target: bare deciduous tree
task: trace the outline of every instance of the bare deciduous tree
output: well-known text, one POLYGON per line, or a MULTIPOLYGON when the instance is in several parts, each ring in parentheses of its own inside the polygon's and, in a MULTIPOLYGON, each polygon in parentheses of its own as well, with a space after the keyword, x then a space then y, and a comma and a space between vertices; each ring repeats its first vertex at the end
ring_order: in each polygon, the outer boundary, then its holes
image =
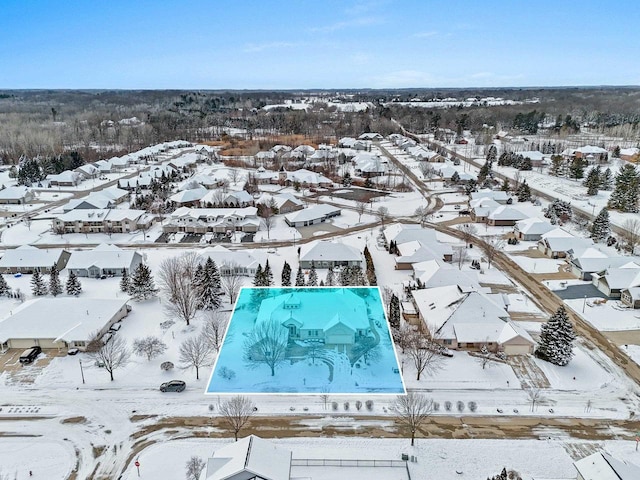
POLYGON ((208 310, 205 314, 204 324, 202 331, 202 335, 211 347, 217 352, 219 351, 223 341, 228 324, 228 317, 225 313, 215 310, 208 310))
POLYGON ((498 236, 492 236, 487 238, 481 243, 481 247, 485 255, 488 264, 487 268, 490 269, 491 265, 498 254, 502 249, 504 245, 504 240, 498 236))
POLYGON ((418 218, 422 227, 425 223, 427 223, 431 215, 430 210, 425 206, 419 206, 415 211, 414 213, 418 218))
POLYGON ((468 257, 468 251, 466 247, 454 247, 454 251, 453 258, 454 262, 457 263, 460 271, 463 265, 466 261, 468 257))
POLYGON ((264 225, 268 235, 268 239, 270 239, 270 231, 275 224, 276 223, 276 219, 271 208, 264 208, 262 212, 262 221, 264 225))
POLYGON ((541 403, 544 399, 542 390, 540 388, 531 386, 527 391, 527 394, 531 403, 531 412, 535 411, 536 405, 537 403, 541 403))
POLYGON ((389 217, 389 211, 387 207, 383 206, 382 206, 377 209, 376 214, 376 215, 381 223, 381 226, 384 227, 385 220, 386 221, 389 217))
POLYGON ((245 339, 243 354, 245 362, 250 366, 255 368, 261 365, 267 365, 271 371, 271 376, 275 376, 275 368, 280 364, 285 361, 285 356, 288 340, 288 336, 287 329, 282 324, 275 320, 270 321, 265 321, 257 324, 245 339))
POLYGON ((167 258, 161 262, 158 274, 158 279, 160 287, 170 299, 174 299, 176 295, 176 291, 181 280, 186 278, 188 282, 193 283, 196 269, 200 263, 200 259, 197 253, 193 252, 188 252, 181 255, 167 258))
POLYGON ((106 343, 101 345, 92 355, 98 364, 103 366, 110 375, 110 380, 114 381, 114 376, 113 372, 119 368, 126 366, 129 361, 131 353, 125 341, 122 337, 116 336, 106 343))
POLYGON ((408 340, 408 344, 406 349, 407 355, 412 362, 416 370, 417 374, 416 380, 419 381, 423 373, 431 374, 442 368, 443 360, 444 357, 439 353, 441 347, 431 339, 426 337, 420 332, 414 331, 408 340))
POLYGON ((394 342, 401 348, 403 355, 409 347, 415 333, 414 329, 404 321, 402 321, 399 328, 395 329, 392 329, 392 335, 394 342))
POLYGON ((185 321, 188 326, 192 320, 195 316, 199 305, 199 298, 197 289, 192 280, 186 277, 181 277, 173 286, 173 297, 168 300, 164 305, 165 314, 170 318, 178 318, 185 321))
POLYGON ((221 286, 223 291, 229 298, 231 304, 234 304, 238 294, 244 282, 244 278, 237 271, 237 265, 231 264, 226 267, 228 270, 221 278, 221 286))
POLYGON ((624 243, 625 248, 629 253, 633 254, 636 248, 640 242, 640 220, 636 219, 629 219, 624 222, 623 227, 624 232, 623 232, 622 236, 624 243))
POLYGON ((465 242, 465 246, 467 247, 473 242, 474 238, 477 234, 478 231, 476 226, 470 223, 467 223, 460 225, 456 228, 461 233, 463 241, 465 242))
POLYGON ((238 181, 240 177, 240 170, 235 168, 233 168, 229 170, 228 176, 231 182, 231 183, 236 184, 238 181))
POLYGON ((361 217, 366 211, 368 204, 369 200, 368 199, 364 199, 362 200, 356 201, 355 208, 356 213, 358 213, 358 223, 362 222, 361 221, 361 217))
POLYGON ((429 180, 434 177, 436 172, 434 168, 427 162, 420 162, 419 165, 420 172, 422 173, 423 177, 425 180, 429 180))
POLYGON ((242 396, 235 396, 220 404, 219 411, 222 423, 234 432, 234 437, 237 442, 238 439, 238 434, 255 412, 255 405, 248 397, 242 396))
POLYGON ((385 306, 386 311, 388 311, 392 296, 394 295, 394 291, 391 287, 384 285, 386 286, 384 286, 380 288, 380 292, 384 306, 385 306))
POLYGON ((186 480, 199 480, 202 471, 206 465, 205 461, 201 458, 196 456, 192 456, 186 463, 186 480))
POLYGON ((432 413, 433 409, 433 400, 421 394, 410 391, 407 395, 401 395, 397 396, 390 408, 398 422, 410 431, 411 437, 411 446, 414 446, 415 436, 417 431, 427 420, 432 413))
POLYGON ((199 379, 199 368, 208 365, 210 362, 213 349, 202 335, 197 335, 197 336, 189 338, 182 342, 179 349, 179 358, 185 368, 189 368, 194 367, 196 371, 196 379, 199 379))
POLYGON ((148 336, 143 338, 135 339, 133 343, 133 352, 139 356, 146 357, 148 362, 165 352, 168 346, 158 337, 154 336, 148 336))

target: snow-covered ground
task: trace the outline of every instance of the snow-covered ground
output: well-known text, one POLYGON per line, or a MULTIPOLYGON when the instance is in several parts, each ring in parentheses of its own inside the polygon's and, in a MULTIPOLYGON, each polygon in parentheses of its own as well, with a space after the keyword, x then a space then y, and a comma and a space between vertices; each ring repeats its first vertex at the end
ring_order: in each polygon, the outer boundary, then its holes
POLYGON ((624 306, 619 300, 610 300, 605 303, 594 303, 601 300, 600 298, 579 299, 565 300, 565 303, 569 306, 597 329, 603 331, 610 331, 633 330, 640 329, 640 312, 636 309, 631 309, 624 306))

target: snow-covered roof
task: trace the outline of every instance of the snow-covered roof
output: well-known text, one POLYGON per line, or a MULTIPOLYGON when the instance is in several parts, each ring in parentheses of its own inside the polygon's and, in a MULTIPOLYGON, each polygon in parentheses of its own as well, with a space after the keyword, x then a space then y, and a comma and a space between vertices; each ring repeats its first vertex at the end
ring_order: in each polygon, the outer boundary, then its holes
POLYGON ((288 193, 283 193, 281 194, 273 195, 272 197, 275 202, 277 207, 280 208, 287 202, 290 202, 294 204, 299 206, 303 206, 304 204, 303 202, 292 194, 288 193))
POLYGON ((218 267, 227 266, 236 266, 240 268, 247 268, 249 269, 256 268, 258 264, 257 260, 246 250, 230 250, 220 245, 206 248, 200 251, 199 255, 204 263, 209 257, 215 262, 218 267))
POLYGON ((537 151, 521 151, 516 153, 520 155, 525 158, 528 158, 533 161, 542 161, 544 157, 544 156, 541 152, 537 151))
POLYGON ((640 148, 636 147, 631 147, 633 148, 628 148, 620 149, 620 155, 633 157, 632 156, 640 155, 640 148))
POLYGON ((121 221, 126 220, 135 221, 145 214, 145 211, 132 209, 75 209, 57 216, 57 219, 64 222, 93 222, 106 220, 115 221, 121 221))
POLYGON ((67 183, 76 183, 80 181, 81 176, 79 172, 67 170, 57 174, 53 174, 47 175, 46 179, 52 182, 67 183))
POLYGON ((497 202, 506 202, 510 198, 509 193, 501 190, 482 189, 476 192, 471 192, 471 200, 476 200, 480 199, 487 198, 491 199, 497 202))
POLYGON ((305 155, 311 155, 315 152, 315 148, 309 145, 300 145, 295 148, 294 148, 292 152, 299 153, 305 155))
POLYGON ((183 190, 176 193, 169 198, 172 202, 179 203, 190 203, 199 201, 210 191, 205 188, 199 187, 198 188, 183 190))
POLYGON ((210 187, 215 186, 218 180, 211 176, 206 174, 198 173, 190 177, 177 186, 179 190, 185 190, 189 189, 189 185, 196 184, 201 186, 210 187))
POLYGON ((268 321, 276 321, 283 325, 289 321, 296 321, 305 329, 319 329, 324 331, 335 325, 336 316, 338 316, 341 322, 353 329, 368 329, 370 325, 367 312, 366 301, 348 288, 339 288, 335 289, 323 289, 311 291, 301 290, 297 292, 280 295, 263 300, 260 306, 256 320, 256 324, 268 321), (293 296, 297 297, 295 303, 299 303, 299 307, 294 309, 285 308, 285 305, 293 296))
POLYGON ((516 227, 518 231, 526 235, 542 235, 554 229, 555 227, 545 220, 540 219, 535 217, 532 217, 522 220, 516 222, 516 227))
POLYGON ((32 188, 24 186, 10 186, 0 190, 0 200, 21 200, 25 198, 29 194, 33 192, 32 188))
POLYGON ((289 480, 290 475, 292 451, 276 446, 270 442, 254 435, 250 435, 215 451, 212 457, 208 459, 205 472, 201 478, 205 480, 225 480, 240 475, 238 478, 260 478, 264 480, 289 480))
POLYGON ((630 261, 628 257, 608 257, 584 257, 574 258, 570 261, 583 272, 600 272, 606 269, 615 269, 630 261))
POLYGON ((458 285, 463 291, 480 290, 480 285, 477 276, 477 272, 473 271, 462 271, 436 259, 434 260, 416 263, 413 263, 414 277, 420 280, 424 288, 433 288, 451 285, 458 285))
POLYGON ((20 267, 25 268, 45 267, 48 268, 57 263, 61 255, 66 250, 60 249, 40 249, 30 245, 24 245, 14 249, 10 249, 6 250, 0 259, 0 268, 20 267))
POLYGON ((452 249, 450 245, 438 243, 439 242, 425 243, 421 241, 410 241, 398 245, 399 256, 395 258, 396 264, 403 263, 416 263, 436 259, 443 260, 445 255, 452 255, 452 249))
POLYGON ((383 234, 388 244, 393 241, 399 245, 403 243, 414 241, 420 241, 425 244, 438 243, 435 230, 428 228, 423 228, 417 224, 412 224, 394 223, 384 229, 383 234))
POLYGON ((366 154, 357 154, 352 160, 355 170, 362 172, 369 173, 383 173, 388 171, 388 163, 386 159, 379 156, 380 155, 366 154))
POLYGON ((583 480, 636 480, 640 478, 640 467, 630 463, 626 463, 616 459, 606 453, 598 452, 584 458, 575 462, 574 465, 583 480))
POLYGON ((80 298, 40 298, 26 301, 14 310, 0 322, 0 343, 13 339, 52 339, 69 342, 76 341, 87 341, 91 339, 92 335, 103 328, 128 301, 124 299, 108 299, 80 298))
POLYGON ((302 184, 315 185, 323 184, 328 183, 332 183, 330 179, 321 174, 304 169, 300 169, 295 171, 290 172, 286 172, 287 180, 294 182, 298 182, 302 184))
POLYGON ((124 268, 129 269, 137 256, 142 261, 142 256, 137 252, 133 250, 124 250, 112 244, 101 244, 90 250, 73 251, 71 256, 66 266, 67 269, 84 269, 94 266, 102 269, 115 268, 119 269, 124 268))
POLYGON ((318 241, 301 245, 300 260, 307 262, 338 261, 358 261, 362 262, 363 258, 362 254, 360 250, 348 245, 342 243, 329 241, 318 241))
POLYGON ((574 150, 577 152, 579 152, 582 154, 604 154, 608 153, 606 149, 599 147, 595 146, 587 145, 574 150))
POLYGON ((337 212, 341 212, 341 208, 325 204, 319 204, 297 211, 285 215, 285 219, 290 223, 296 223, 318 219, 337 212))
POLYGON ((544 239, 559 238, 575 238, 571 233, 561 228, 553 228, 555 229, 549 231, 542 235, 543 240, 544 239))
POLYGON ((527 218, 525 214, 515 208, 508 205, 501 205, 488 214, 488 218, 491 220, 510 220, 508 221, 517 220, 521 220, 527 218))

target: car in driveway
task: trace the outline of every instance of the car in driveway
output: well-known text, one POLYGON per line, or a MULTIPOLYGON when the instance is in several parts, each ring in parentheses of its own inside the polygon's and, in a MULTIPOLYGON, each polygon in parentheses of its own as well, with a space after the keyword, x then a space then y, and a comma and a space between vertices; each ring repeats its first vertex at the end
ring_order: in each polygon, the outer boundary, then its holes
POLYGON ((40 346, 33 346, 23 352, 19 358, 19 362, 24 365, 32 363, 40 354, 42 350, 40 346))
POLYGON ((186 388, 186 382, 179 380, 172 380, 161 384, 160 389, 161 392, 183 392, 186 388))

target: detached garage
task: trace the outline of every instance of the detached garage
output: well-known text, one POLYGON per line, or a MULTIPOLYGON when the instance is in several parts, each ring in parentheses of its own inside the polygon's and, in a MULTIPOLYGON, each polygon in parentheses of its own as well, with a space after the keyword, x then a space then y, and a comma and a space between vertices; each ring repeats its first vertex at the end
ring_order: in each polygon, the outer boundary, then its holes
POLYGON ((129 311, 127 300, 109 299, 53 298, 40 298, 25 302, 0 321, 0 351, 5 351, 10 348, 22 349, 37 345, 44 349, 66 349, 72 347, 84 349, 91 339, 105 334, 113 324, 125 317, 129 311))

